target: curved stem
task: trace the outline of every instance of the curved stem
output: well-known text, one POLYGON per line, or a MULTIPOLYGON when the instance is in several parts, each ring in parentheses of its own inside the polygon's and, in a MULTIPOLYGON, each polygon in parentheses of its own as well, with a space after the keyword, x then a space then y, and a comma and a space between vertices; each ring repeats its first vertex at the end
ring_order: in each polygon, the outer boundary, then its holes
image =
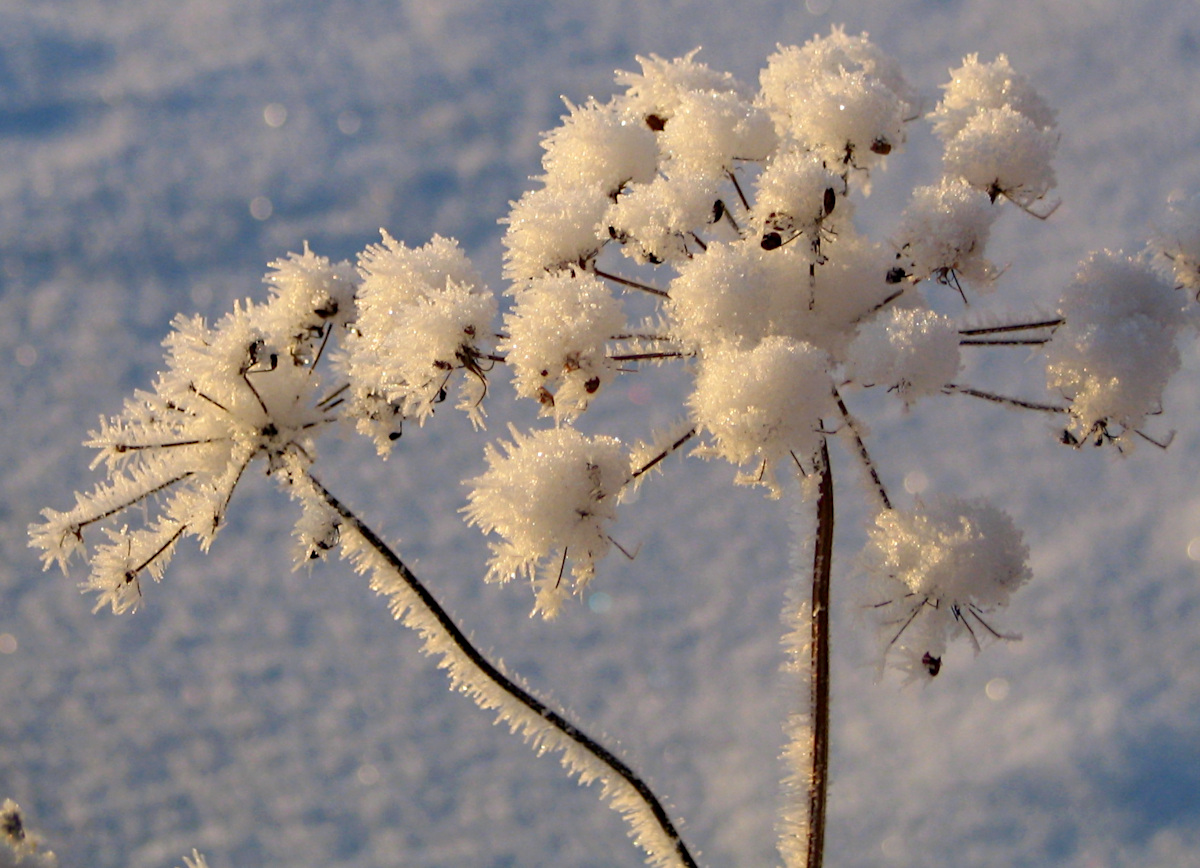
POLYGON ((812 772, 809 795, 808 854, 806 868, 821 868, 823 859, 829 764, 830 660, 831 651, 829 613, 834 521, 834 487, 827 443, 823 439, 820 456, 820 473, 813 569, 810 676, 812 735, 812 772))
MULTIPOLYGON (((695 868, 696 863, 661 803, 648 784, 615 755, 562 715, 531 694, 489 661, 470 641, 432 594, 392 549, 311 474, 306 474, 307 481, 319 497, 348 525, 406 586, 438 628, 438 632, 495 688, 612 772, 633 790, 644 803, 646 809, 661 833, 670 843, 679 862, 688 868, 695 868)), ((483 690, 476 688, 476 696, 483 695, 483 690)))

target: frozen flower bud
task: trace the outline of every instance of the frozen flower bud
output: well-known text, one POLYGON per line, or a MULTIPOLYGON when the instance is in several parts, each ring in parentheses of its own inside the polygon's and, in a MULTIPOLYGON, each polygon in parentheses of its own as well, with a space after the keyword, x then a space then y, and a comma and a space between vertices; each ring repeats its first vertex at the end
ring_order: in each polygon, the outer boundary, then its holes
POLYGON ((371 420, 380 414, 379 400, 401 407, 402 414, 423 423, 445 396, 451 375, 461 368, 468 374, 461 381, 459 406, 480 423, 480 404, 487 389, 479 361, 491 351, 492 324, 498 305, 455 242, 438 236, 423 247, 412 249, 383 232, 383 244, 369 246, 360 256, 361 283, 355 336, 348 341, 347 370, 353 393, 352 415, 359 415, 383 452, 390 442, 379 440, 380 429, 371 420))
POLYGON ((819 231, 835 234, 839 224, 848 223, 853 212, 853 204, 841 194, 845 186, 840 177, 830 170, 818 156, 812 152, 790 149, 779 154, 764 168, 757 181, 757 190, 752 219, 761 233, 761 242, 765 248, 774 242, 781 246, 800 234, 811 245, 819 241, 819 231))
POLYGON ((991 226, 997 213, 986 193, 959 179, 945 178, 939 185, 920 187, 914 190, 911 202, 904 213, 894 242, 898 249, 897 257, 907 275, 917 280, 933 278, 945 283, 961 278, 985 290, 990 288, 997 269, 984 257, 991 226))
POLYGON ((576 277, 560 276, 531 281, 518 292, 513 310, 505 316, 505 330, 508 336, 500 346, 514 375, 514 383, 518 396, 540 400, 544 413, 551 413, 560 419, 581 413, 595 395, 613 379, 620 365, 607 358, 607 342, 627 329, 623 308, 607 286, 589 274, 576 277))
POLYGON ((611 200, 603 184, 587 187, 545 187, 527 192, 512 205, 508 217, 503 220, 508 226, 504 237, 505 253, 505 277, 514 282, 581 268, 596 256, 605 239, 599 234, 605 213, 611 204, 611 200))
POLYGON ((641 118, 648 128, 656 132, 663 131, 678 110, 685 95, 694 91, 738 92, 742 89, 730 73, 714 71, 703 63, 696 62, 694 58, 701 49, 697 48, 681 58, 667 61, 653 54, 649 58, 638 56, 637 60, 643 69, 641 73, 618 71, 616 81, 627 88, 626 92, 615 100, 618 106, 641 118))
POLYGON ((980 63, 975 53, 964 58, 963 65, 950 71, 951 81, 943 86, 943 99, 928 116, 933 122, 934 133, 945 141, 954 138, 975 115, 984 110, 1007 107, 1027 118, 1038 129, 1052 129, 1055 125, 1055 112, 1036 91, 1025 76, 1015 72, 1004 54, 991 63, 980 63))
POLYGON ((1048 387, 1062 393, 1069 400, 1073 431, 1080 440, 1096 435, 1117 437, 1142 425, 1148 415, 1158 412, 1167 382, 1181 363, 1174 339, 1184 322, 1181 297, 1143 262, 1109 252, 1096 253, 1082 264, 1073 284, 1065 291, 1059 310, 1065 321, 1046 346, 1048 387))
POLYGON ((966 634, 978 651, 980 640, 1015 638, 997 632, 989 614, 1007 605, 1012 594, 1031 578, 1028 549, 1009 515, 984 501, 964 501, 943 495, 918 504, 912 509, 890 509, 881 511, 868 531, 868 542, 861 558, 871 580, 870 607, 878 619, 883 652, 905 649, 918 659, 926 655, 939 660, 948 642, 966 634))
POLYGON ((822 78, 839 74, 843 70, 854 73, 860 73, 878 80, 903 101, 911 105, 917 102, 917 93, 904 79, 899 64, 870 41, 867 33, 849 37, 841 27, 835 25, 828 36, 816 36, 802 47, 777 47, 777 52, 768 58, 767 66, 759 76, 764 99, 782 108, 792 100, 790 93, 794 90, 800 90, 822 78))
POLYGON ((1188 199, 1169 203, 1168 217, 1150 239, 1150 247, 1156 267, 1168 275, 1175 285, 1200 299, 1200 195, 1188 199))
POLYGON ((292 345, 290 351, 293 356, 310 361, 334 327, 343 327, 356 318, 355 295, 358 283, 358 274, 349 262, 331 264, 327 258, 316 256, 306 245, 302 254, 290 253, 287 258, 271 262, 264 281, 271 289, 271 297, 261 313, 265 331, 283 335, 290 333, 292 345))
POLYGON ((487 448, 488 471, 466 482, 470 487, 469 504, 464 510, 470 524, 477 525, 486 533, 497 533, 502 540, 490 544, 492 555, 487 576, 488 581, 507 581, 521 574, 535 581, 537 592, 535 611, 552 618, 558 611, 569 589, 565 572, 568 559, 571 563, 570 579, 575 591, 581 593, 593 576, 596 564, 607 552, 611 544, 608 528, 615 522, 618 494, 630 479, 629 456, 620 441, 609 437, 589 438, 569 426, 523 434, 510 427, 513 442, 487 448))
POLYGON ((690 257, 692 248, 700 248, 691 233, 707 223, 712 213, 718 187, 714 179, 684 173, 670 177, 658 176, 650 184, 631 185, 614 205, 608 208, 603 220, 608 236, 622 243, 622 253, 640 263, 681 263, 690 257))
POLYGON ((660 146, 671 158, 668 174, 680 172, 705 176, 721 176, 732 169, 737 160, 761 161, 771 153, 776 143, 774 127, 767 113, 732 91, 691 91, 682 95, 670 123, 660 136, 660 146))
POLYGON ((836 27, 828 37, 816 37, 801 48, 779 48, 760 75, 761 97, 781 133, 815 151, 832 166, 868 167, 905 143, 904 120, 910 115, 916 95, 901 76, 898 65, 872 45, 865 34, 850 38, 836 27))
POLYGON ((788 116, 783 131, 817 154, 831 166, 868 168, 902 146, 905 141, 904 121, 910 107, 880 80, 858 72, 843 72, 820 78, 795 95, 782 111, 788 116))
POLYGON ((802 306, 796 268, 781 271, 776 265, 778 257, 769 257, 754 240, 731 243, 712 242, 704 255, 681 263, 679 275, 671 282, 668 308, 673 334, 686 348, 699 350, 720 344, 749 349, 771 334, 787 330, 795 311, 802 306))
POLYGON ((764 484, 775 498, 782 492, 774 475, 777 464, 811 456, 820 444, 821 417, 833 411, 833 385, 828 372, 829 357, 817 347, 780 336, 771 336, 749 351, 729 346, 706 354, 689 401, 692 416, 699 431, 711 438, 711 445, 699 451, 703 454, 723 458, 738 466, 753 462, 754 468, 738 477, 739 484, 764 484))
POLYGON ((959 333, 955 321, 930 311, 918 309, 894 309, 861 327, 849 350, 849 375, 863 386, 882 386, 897 393, 908 405, 923 396, 936 393, 954 380, 960 365, 959 333))
POLYGON ((567 102, 570 113, 560 126, 545 135, 541 146, 547 151, 543 159, 546 186, 554 188, 599 188, 611 197, 627 182, 647 182, 655 176, 658 158, 658 146, 653 132, 637 117, 627 112, 620 112, 611 105, 599 105, 590 100, 585 106, 579 107, 567 102))
POLYGON ((285 467, 313 461, 316 432, 335 420, 316 398, 320 384, 306 346, 296 344, 297 328, 311 313, 305 305, 298 308, 299 322, 280 316, 282 308, 241 303, 211 328, 201 317, 177 317, 166 341, 166 367, 150 391, 137 391, 118 416, 103 420, 86 444, 101 451, 95 463, 104 463, 109 476, 91 492, 77 494, 75 508, 65 512, 45 509, 43 523, 30 526, 31 545, 43 549, 43 561, 64 567, 76 553, 88 558, 91 571, 85 587, 98 593, 97 607, 111 606, 115 613, 136 607, 141 599, 143 577, 161 578, 180 540, 189 535, 207 550, 222 527, 234 490, 253 460, 263 458, 271 471, 286 477, 285 467))
POLYGON ((1057 149, 1058 135, 1052 130, 1042 129, 1024 115, 1007 105, 998 108, 981 110, 970 118, 956 135, 947 142, 943 163, 944 173, 951 178, 961 178, 973 187, 986 192, 993 201, 1002 195, 1025 209, 1044 196, 1057 183, 1051 163, 1057 149))

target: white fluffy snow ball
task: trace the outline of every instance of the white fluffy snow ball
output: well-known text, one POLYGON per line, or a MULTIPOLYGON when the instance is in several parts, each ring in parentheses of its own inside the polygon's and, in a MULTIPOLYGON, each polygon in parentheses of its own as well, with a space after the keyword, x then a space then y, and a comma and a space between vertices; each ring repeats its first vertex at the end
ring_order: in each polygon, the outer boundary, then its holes
POLYGON ((768 59, 766 68, 760 73, 761 97, 781 133, 817 152, 831 164, 867 168, 905 142, 903 123, 910 115, 916 96, 899 71, 899 66, 870 43, 866 35, 848 37, 836 26, 828 37, 816 37, 801 48, 780 46, 768 59))
POLYGON ((764 101, 780 109, 793 101, 794 95, 818 80, 844 71, 863 74, 878 80, 903 101, 912 105, 917 101, 916 91, 904 80, 899 63, 879 49, 865 33, 855 36, 847 36, 842 27, 835 25, 828 36, 816 36, 803 46, 777 46, 777 52, 768 57, 767 66, 760 74, 760 84, 764 101))
POLYGON ((377 447, 386 452, 387 442, 370 418, 380 414, 379 401, 398 407, 403 415, 423 422, 444 397, 452 372, 464 367, 468 373, 461 383, 459 404, 478 425, 486 386, 476 360, 491 352, 493 324, 497 311, 497 301, 485 287, 457 243, 438 236, 420 248, 409 248, 384 232, 382 244, 369 246, 360 256, 359 268, 363 280, 359 290, 356 332, 347 342, 346 369, 352 390, 353 412, 362 413, 362 429, 376 437, 377 447))
POLYGON ((820 230, 835 234, 838 225, 848 223, 853 213, 853 203, 842 195, 845 186, 840 177, 826 167, 820 157, 811 152, 788 148, 766 165, 758 178, 753 220, 767 246, 777 241, 779 245, 790 243, 795 233, 802 233, 810 245, 819 238, 820 230), (769 233, 777 233, 778 239, 767 239, 769 233))
POLYGON ((567 101, 569 112, 561 125, 545 135, 542 145, 546 151, 542 163, 546 172, 545 185, 552 188, 567 187, 600 188, 609 196, 615 195, 622 186, 630 181, 645 182, 653 178, 657 170, 658 148, 655 136, 639 117, 627 112, 621 112, 611 105, 600 105, 591 100, 580 108, 567 101))
POLYGON ((928 116, 933 123, 934 133, 945 141, 953 138, 979 111, 1007 107, 1026 117, 1036 128, 1045 130, 1055 127, 1055 113, 1032 86, 1027 78, 1012 69, 1005 55, 999 55, 993 63, 981 64, 976 53, 964 57, 963 66, 950 71, 951 81, 943 86, 944 98, 928 116))
POLYGON ((1140 428, 1147 416, 1160 411, 1163 392, 1171 375, 1179 368, 1180 358, 1174 340, 1185 321, 1182 305, 1186 298, 1160 279, 1144 262, 1106 251, 1093 254, 1081 266, 1072 285, 1064 292, 1059 311, 1065 321, 1046 346, 1048 386, 1069 399, 1073 431, 1079 439, 1095 436, 1122 439, 1122 433, 1140 428))
POLYGON ((1175 284, 1200 299, 1200 195, 1187 199, 1169 202, 1167 219, 1150 240, 1150 249, 1154 256, 1155 265, 1168 274, 1175 284))
POLYGON ((520 281, 581 268, 595 257, 608 235, 599 235, 611 200, 603 184, 587 187, 553 186, 527 191, 517 202, 512 203, 509 215, 500 222, 508 224, 503 242, 506 249, 504 276, 511 281, 520 281))
POLYGON ((954 380, 960 365, 960 338, 956 322, 926 309, 893 309, 887 314, 876 318, 861 328, 849 351, 848 374, 862 386, 881 386, 895 392, 909 405, 925 395, 934 394, 954 380))
POLYGON ((904 121, 911 107, 880 80, 862 73, 842 70, 836 74, 821 77, 801 90, 792 89, 787 105, 773 107, 777 126, 785 116, 780 132, 816 153, 831 166, 862 169, 871 167, 905 143, 904 121))
POLYGON ((281 336, 290 331, 289 353, 310 363, 313 355, 319 351, 320 342, 329 338, 333 329, 341 330, 356 318, 356 293, 360 277, 349 262, 332 263, 326 258, 313 254, 306 244, 302 254, 290 253, 287 257, 269 263, 270 271, 262 278, 271 290, 271 297, 261 312, 264 330, 281 336))
POLYGON ((998 213, 987 194, 960 179, 944 178, 940 184, 916 188, 903 216, 893 243, 898 247, 897 260, 908 275, 918 281, 933 278, 953 285, 960 278, 985 291, 991 288, 998 271, 985 256, 991 225, 998 213))
POLYGON ((469 504, 464 510, 470 524, 477 525, 486 533, 497 533, 502 540, 490 543, 492 553, 487 581, 506 581, 523 574, 535 582, 537 595, 534 611, 548 618, 555 616, 571 588, 580 593, 594 575, 595 565, 610 549, 609 527, 615 522, 618 495, 630 478, 629 456, 621 441, 610 437, 588 437, 567 426, 523 434, 510 427, 512 442, 486 448, 487 472, 470 480, 469 504), (567 561, 572 562, 568 581, 567 561))
POLYGON ((870 528, 862 562, 871 580, 870 607, 879 620, 880 637, 885 656, 892 649, 905 649, 909 669, 923 658, 927 675, 935 675, 947 642, 966 634, 978 651, 980 640, 1015 638, 999 633, 989 614, 1008 604, 1011 594, 1031 578, 1028 547, 1007 513, 981 500, 966 501, 941 495, 907 510, 893 509, 881 511, 870 528))
POLYGON ((714 350, 704 357, 688 404, 698 431, 711 437, 711 444, 698 450, 699 454, 723 458, 738 466, 754 461, 755 468, 737 477, 738 484, 765 485, 776 498, 782 492, 774 475, 777 463, 808 460, 820 446, 821 418, 834 410, 833 389, 827 354, 814 346, 780 336, 771 336, 749 351, 730 346, 714 350))
POLYGON ((619 364, 608 359, 606 350, 608 341, 627 330, 623 307, 607 286, 590 274, 575 277, 563 275, 531 281, 517 292, 513 310, 505 315, 504 327, 508 336, 499 346, 514 374, 514 385, 519 396, 539 400, 544 414, 553 414, 560 420, 571 417, 585 410, 590 400, 615 377, 619 364))
POLYGON ((720 179, 685 172, 668 177, 660 175, 648 184, 630 184, 605 214, 602 223, 606 228, 606 236, 622 241, 622 253, 640 263, 681 263, 687 261, 695 250, 702 249, 691 234, 696 228, 705 226, 710 220, 718 193, 720 179))
POLYGON ((667 307, 673 335, 689 351, 702 351, 720 344, 749 349, 771 334, 791 333, 796 329, 795 321, 807 306, 807 293, 802 293, 801 275, 807 275, 807 261, 801 261, 790 251, 764 251, 755 238, 732 243, 712 242, 704 256, 684 261, 670 287, 670 300, 667 307))
POLYGON ((1008 106, 992 109, 983 109, 972 116, 955 136, 947 142, 943 163, 944 174, 952 178, 962 178, 970 185, 985 192, 994 200, 1002 195, 1021 207, 1028 208, 1057 184, 1052 165, 1058 142, 1058 135, 1054 130, 1040 128, 1026 116, 1008 106))
POLYGON ((682 173, 722 177, 740 160, 761 161, 772 152, 776 144, 775 130, 769 115, 750 101, 731 91, 691 91, 681 95, 671 120, 659 137, 659 145, 671 160, 666 169, 668 174, 682 173))
POLYGON ((694 60, 700 49, 696 48, 680 59, 666 60, 655 55, 636 58, 642 69, 641 73, 618 71, 615 77, 617 83, 626 86, 626 92, 614 101, 620 108, 641 118, 648 128, 656 132, 662 131, 674 116, 686 94, 699 91, 740 93, 743 89, 730 73, 717 71, 694 60))

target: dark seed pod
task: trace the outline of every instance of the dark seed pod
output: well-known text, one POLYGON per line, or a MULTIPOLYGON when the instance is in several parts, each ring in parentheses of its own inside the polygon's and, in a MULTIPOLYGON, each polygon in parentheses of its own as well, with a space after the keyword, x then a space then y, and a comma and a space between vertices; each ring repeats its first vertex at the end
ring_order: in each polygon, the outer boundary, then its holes
POLYGON ((832 213, 836 204, 836 193, 834 188, 830 187, 825 190, 823 202, 824 216, 827 216, 832 213))
POLYGON ((660 132, 664 130, 666 123, 666 119, 657 114, 650 114, 645 117, 645 122, 650 129, 655 132, 660 132))
POLYGON ((782 246, 782 238, 778 232, 765 233, 760 241, 762 249, 767 250, 773 250, 782 246))
POLYGON ((870 150, 874 153, 880 155, 889 155, 892 149, 892 144, 885 139, 880 138, 873 141, 870 146, 870 150))
POLYGON ((936 657, 927 652, 922 657, 922 663, 925 667, 931 678, 936 677, 939 673, 941 668, 942 662, 940 657, 936 657))
POLYGON ((901 282, 908 276, 906 271, 900 267, 894 267, 888 271, 885 277, 886 284, 895 284, 901 282))

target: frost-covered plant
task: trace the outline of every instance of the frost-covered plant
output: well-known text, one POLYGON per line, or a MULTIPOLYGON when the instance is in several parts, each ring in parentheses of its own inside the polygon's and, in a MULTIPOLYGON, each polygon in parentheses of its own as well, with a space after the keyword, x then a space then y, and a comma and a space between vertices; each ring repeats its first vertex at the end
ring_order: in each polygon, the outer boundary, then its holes
POLYGON ((909 408, 938 394, 972 397, 1055 417, 1062 442, 1130 448, 1160 404, 1167 380, 1179 365, 1176 342, 1189 323, 1185 305, 1200 288, 1200 205, 1177 205, 1146 255, 1093 254, 1057 304, 1057 314, 984 319, 966 307, 969 296, 991 292, 1000 274, 986 256, 990 230, 1006 203, 1043 220, 1053 212, 1055 114, 1003 56, 988 64, 967 56, 928 118, 943 146, 942 177, 916 189, 889 239, 871 239, 857 228, 871 173, 902 152, 922 101, 894 63, 867 39, 838 30, 771 55, 755 90, 689 56, 641 59, 641 72, 617 74, 623 93, 569 107, 561 127, 545 135, 540 186, 519 197, 505 220, 507 308, 497 331, 498 304, 456 243, 440 237, 413 249, 385 234, 350 266, 303 252, 272 264, 267 302, 245 301, 214 325, 180 316, 167 342, 166 370, 90 436, 108 478, 66 512, 47 510, 30 532, 47 565, 86 558, 99 605, 132 610, 185 536, 212 545, 238 482, 256 461, 299 502, 296 559, 305 564, 337 548, 421 637, 455 686, 543 750, 553 748, 582 780, 598 779, 653 865, 696 864, 655 794, 624 763, 482 656, 395 552, 313 474, 322 431, 347 426, 371 438, 382 457, 395 447, 408 420, 424 424, 455 387, 460 408, 481 427, 493 369, 508 366, 517 397, 532 399, 545 423, 486 450, 487 470, 470 479, 466 519, 492 537, 487 580, 529 579, 535 587, 534 611, 550 618, 593 580, 623 499, 685 447, 736 466, 735 481, 779 497, 793 468, 816 525, 785 615, 788 668, 801 674, 809 694, 789 720, 780 850, 787 866, 821 865, 829 736, 829 613, 835 492, 828 441, 840 439, 863 468, 875 512, 859 567, 863 605, 878 624, 880 659, 921 680, 938 675, 948 643, 1012 639, 995 614, 1031 576, 1021 532, 994 504, 940 494, 908 504, 894 504, 848 401, 856 391, 885 390, 909 408), (618 377, 670 362, 687 367, 693 383, 676 422, 633 444, 575 427, 618 377), (959 382, 962 354, 980 346, 1040 347, 1052 398, 1034 401, 992 394, 959 382), (964 317, 938 312, 961 299, 964 317))
POLYGON ((56 855, 52 851, 41 848, 41 839, 27 828, 21 809, 12 799, 5 799, 0 805, 0 868, 16 868, 20 866, 27 868, 57 868, 58 862, 56 855))

